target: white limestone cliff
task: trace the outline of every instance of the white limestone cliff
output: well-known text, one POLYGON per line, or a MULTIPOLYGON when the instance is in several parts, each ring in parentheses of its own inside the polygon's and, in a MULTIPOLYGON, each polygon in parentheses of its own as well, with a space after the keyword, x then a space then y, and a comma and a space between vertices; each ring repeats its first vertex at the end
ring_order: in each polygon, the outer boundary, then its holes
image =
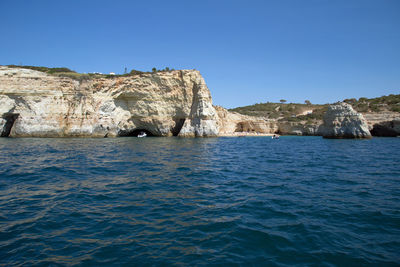
POLYGON ((141 130, 156 136, 174 136, 191 137, 261 135, 278 133, 292 135, 322 135, 333 138, 369 138, 371 133, 377 136, 396 136, 400 134, 400 118, 398 112, 366 113, 367 127, 363 116, 355 112, 348 104, 342 103, 331 106, 326 114, 324 125, 320 120, 311 122, 301 121, 294 122, 263 117, 248 116, 227 110, 221 107, 213 106, 210 92, 199 72, 195 70, 185 70, 140 74, 128 76, 102 77, 79 80, 51 75, 30 69, 0 66, 0 136, 25 137, 108 137, 137 135, 141 130))
POLYGON ((202 137, 218 135, 217 117, 208 88, 199 72, 195 70, 183 70, 166 72, 148 73, 124 77, 90 79, 79 81, 73 79, 54 76, 42 72, 20 68, 10 68, 0 65, 0 131, 2 136, 25 137, 69 137, 73 136, 86 137, 106 137, 131 135, 143 130, 155 136, 185 136, 202 137))
POLYGON ((275 119, 273 120, 261 117, 248 116, 234 112, 231 112, 220 106, 215 106, 218 116, 218 120, 219 136, 231 136, 247 134, 272 134, 278 131, 278 126, 275 119))

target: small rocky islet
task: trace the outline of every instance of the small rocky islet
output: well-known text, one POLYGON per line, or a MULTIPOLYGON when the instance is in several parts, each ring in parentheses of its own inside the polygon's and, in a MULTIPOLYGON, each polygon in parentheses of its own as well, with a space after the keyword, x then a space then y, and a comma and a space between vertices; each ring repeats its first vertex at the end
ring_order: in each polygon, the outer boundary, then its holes
MULTIPOLYGON (((198 70, 169 70, 146 73, 142 72, 134 72, 129 75, 89 75, 83 76, 72 72, 67 75, 55 75, 39 69, 14 66, 0 66, 0 132, 2 137, 102 137, 135 136, 143 132, 153 136, 203 137, 226 136, 282 134, 297 135, 316 135, 328 138, 371 138, 371 136, 400 136, 400 113, 392 111, 360 113, 354 110, 350 104, 342 102, 329 105, 322 118, 309 123, 265 116, 251 116, 213 105, 210 91, 198 70)), ((313 113, 310 108, 304 112, 313 113)))

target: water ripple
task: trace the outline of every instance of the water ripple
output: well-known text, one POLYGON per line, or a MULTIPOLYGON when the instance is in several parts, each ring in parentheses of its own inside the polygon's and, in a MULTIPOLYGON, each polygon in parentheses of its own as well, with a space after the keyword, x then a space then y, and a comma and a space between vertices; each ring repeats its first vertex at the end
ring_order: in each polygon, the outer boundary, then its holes
POLYGON ((0 266, 35 266, 74 265, 78 266, 165 265, 275 265, 279 266, 306 265, 397 265, 400 261, 400 171, 399 167, 400 145, 398 138, 375 138, 371 140, 326 140, 316 137, 283 137, 279 140, 258 137, 254 138, 225 138, 193 139, 168 138, 66 139, 0 139, 0 266))

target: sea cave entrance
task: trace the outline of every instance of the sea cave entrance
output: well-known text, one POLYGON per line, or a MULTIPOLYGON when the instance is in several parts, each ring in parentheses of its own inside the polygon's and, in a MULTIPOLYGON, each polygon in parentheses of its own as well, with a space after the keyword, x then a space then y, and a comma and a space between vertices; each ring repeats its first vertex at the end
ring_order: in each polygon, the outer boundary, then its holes
POLYGON ((185 122, 185 121, 184 117, 183 119, 175 119, 175 126, 172 130, 173 137, 174 136, 178 136, 185 122))
POLYGON ((397 137, 398 133, 394 129, 394 122, 392 121, 393 122, 388 122, 381 124, 377 124, 373 125, 373 129, 370 132, 372 136, 383 137, 397 137))
POLYGON ((137 137, 142 134, 145 133, 146 135, 146 137, 151 137, 156 136, 153 133, 146 129, 142 128, 137 128, 139 129, 129 130, 121 130, 118 135, 118 136, 123 137, 137 137))
POLYGON ((7 113, 3 115, 2 118, 6 121, 3 127, 3 129, 0 129, 1 133, 0 134, 1 137, 9 137, 11 130, 16 120, 19 116, 19 114, 9 113, 7 113))

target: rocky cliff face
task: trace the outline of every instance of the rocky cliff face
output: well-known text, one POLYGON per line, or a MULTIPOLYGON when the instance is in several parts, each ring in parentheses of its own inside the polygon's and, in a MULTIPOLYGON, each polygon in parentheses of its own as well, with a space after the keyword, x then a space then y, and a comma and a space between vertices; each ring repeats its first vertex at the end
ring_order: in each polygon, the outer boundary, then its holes
POLYGON ((288 135, 301 135, 308 136, 321 135, 321 126, 322 122, 318 122, 311 124, 309 124, 305 122, 279 122, 278 125, 278 132, 279 134, 288 135))
POLYGON ((186 70, 157 73, 153 74, 149 73, 126 77, 104 78, 81 81, 53 76, 37 71, 19 68, 9 68, 0 66, 0 131, 2 136, 27 137, 68 137, 73 136, 104 137, 134 135, 141 131, 157 136, 218 136, 217 114, 213 106, 210 93, 200 73, 194 70, 186 70))
POLYGON ((274 133, 278 131, 278 126, 276 120, 272 120, 265 118, 248 116, 234 112, 229 112, 224 108, 217 106, 215 107, 218 116, 218 120, 219 136, 229 136, 242 135, 246 133, 255 134, 270 134, 274 133))
POLYGON ((206 136, 231 136, 247 134, 269 134, 312 135, 368 137, 370 132, 376 136, 400 136, 400 113, 394 112, 364 113, 368 124, 367 129, 361 116, 343 104, 330 109, 327 115, 329 121, 322 127, 322 121, 307 122, 303 121, 292 122, 260 117, 248 116, 228 111, 221 107, 213 107, 210 93, 203 79, 198 71, 190 70, 139 74, 134 76, 90 79, 81 81, 49 75, 42 72, 20 68, 11 68, 0 66, 0 136, 31 137, 107 137, 136 135, 142 131, 154 136, 183 136, 187 137, 206 136))
POLYGON ((391 137, 400 136, 400 113, 396 112, 392 112, 386 111, 388 112, 374 112, 363 114, 368 123, 368 127, 370 131, 373 136, 391 137))
POLYGON ((324 117, 321 131, 324 138, 371 138, 367 123, 362 114, 356 112, 349 104, 341 102, 336 104, 330 105, 324 117))

